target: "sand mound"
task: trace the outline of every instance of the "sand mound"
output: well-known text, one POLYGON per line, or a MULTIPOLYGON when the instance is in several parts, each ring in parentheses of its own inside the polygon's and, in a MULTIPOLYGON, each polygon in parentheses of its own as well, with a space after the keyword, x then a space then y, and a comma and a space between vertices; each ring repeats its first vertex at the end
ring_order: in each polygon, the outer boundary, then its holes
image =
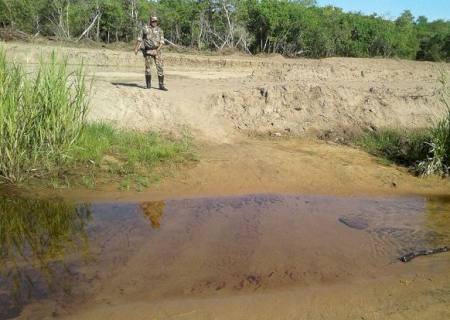
POLYGON ((243 132, 284 135, 311 135, 325 137, 340 136, 366 129, 374 130, 385 127, 421 128, 431 126, 446 110, 440 99, 438 79, 442 70, 450 73, 450 65, 434 63, 396 60, 336 58, 319 60, 287 59, 276 57, 222 56, 203 56, 191 54, 164 53, 169 91, 165 93, 155 90, 144 90, 143 85, 143 58, 130 52, 110 50, 44 46, 20 43, 3 43, 8 55, 18 61, 35 64, 41 55, 48 55, 53 49, 69 57, 69 63, 75 65, 84 61, 95 80, 89 119, 111 121, 122 127, 144 130, 153 130, 179 134, 188 130, 200 138, 222 142, 241 137, 243 132))
POLYGON ((217 97, 212 104, 222 111, 222 115, 233 123, 233 128, 261 133, 280 133, 294 135, 325 135, 340 136, 366 129, 374 130, 385 127, 398 128, 421 128, 430 126, 444 111, 438 92, 433 86, 425 86, 407 89, 385 84, 379 84, 373 85, 361 83, 348 84, 314 83, 305 82, 289 82, 285 84, 260 86, 249 90, 227 92, 217 97))

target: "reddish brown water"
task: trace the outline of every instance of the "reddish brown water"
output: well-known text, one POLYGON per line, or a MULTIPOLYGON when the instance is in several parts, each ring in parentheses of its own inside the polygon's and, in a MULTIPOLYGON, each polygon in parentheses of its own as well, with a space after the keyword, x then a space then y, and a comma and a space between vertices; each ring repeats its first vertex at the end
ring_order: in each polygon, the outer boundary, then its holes
MULTIPOLYGON (((225 314, 221 305, 235 297, 251 297, 256 294, 268 294, 273 299, 281 299, 285 305, 276 314, 283 318, 306 312, 296 308, 296 300, 305 298, 305 292, 293 294, 295 298, 283 297, 289 290, 320 290, 328 288, 333 292, 343 286, 349 290, 360 290, 360 283, 395 282, 414 275, 420 278, 436 276, 440 279, 440 287, 427 295, 427 286, 419 287, 432 305, 450 301, 450 254, 419 258, 408 264, 400 263, 397 257, 412 250, 450 245, 450 199, 400 198, 396 199, 372 198, 342 198, 318 196, 272 195, 251 195, 236 197, 174 200, 142 203, 102 203, 75 205, 58 201, 42 201, 2 197, 0 203, 3 214, 0 218, 0 237, 2 248, 0 286, 0 319, 60 317, 72 316, 76 319, 122 318, 128 313, 130 304, 143 303, 160 303, 149 307, 130 307, 135 310, 147 310, 132 318, 169 318, 162 310, 176 310, 163 304, 174 300, 188 318, 213 318, 225 314), (206 306, 205 301, 214 298, 217 309, 206 306), (204 314, 198 313, 199 308, 209 311, 204 314), (114 311, 117 306, 128 307, 114 311)), ((257 318, 264 318, 252 309, 265 310, 262 305, 249 304, 239 315, 257 318)), ((310 312, 311 319, 333 314, 332 309, 310 312)), ((376 300, 377 293, 371 293, 371 309, 383 303, 376 300)), ((439 306, 439 314, 450 316, 450 310, 445 314, 439 306)), ((370 307, 359 306, 361 313, 370 307)), ((408 292, 399 290, 397 294, 408 292)))

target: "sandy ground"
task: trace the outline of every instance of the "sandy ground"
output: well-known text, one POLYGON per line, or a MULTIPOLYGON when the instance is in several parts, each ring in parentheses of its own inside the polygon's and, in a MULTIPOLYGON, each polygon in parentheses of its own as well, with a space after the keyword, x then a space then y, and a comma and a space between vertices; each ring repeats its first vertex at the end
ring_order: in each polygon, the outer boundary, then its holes
POLYGON ((312 194, 350 196, 398 196, 421 195, 450 195, 450 181, 436 177, 421 178, 413 176, 404 168, 379 164, 379 160, 362 151, 328 142, 306 139, 251 139, 245 142, 229 144, 206 144, 198 146, 199 161, 171 170, 168 176, 144 192, 126 191, 119 191, 116 185, 101 186, 94 192, 90 190, 73 190, 69 193, 64 189, 51 191, 66 198, 87 201, 136 201, 163 200, 169 198, 193 198, 207 196, 237 195, 262 193, 312 194))
POLYGON ((174 177, 167 179, 141 194, 116 192, 116 187, 105 187, 97 193, 80 191, 71 193, 69 197, 94 199, 142 199, 184 196, 219 195, 266 192, 278 192, 353 195, 381 194, 385 195, 424 194, 449 194, 450 182, 435 177, 424 179, 413 177, 403 168, 383 166, 374 158, 355 149, 330 143, 362 130, 376 130, 383 127, 398 128, 413 128, 430 127, 446 110, 440 99, 438 79, 441 71, 450 71, 450 64, 377 59, 353 59, 335 58, 319 60, 293 60, 280 57, 210 56, 165 53, 167 92, 143 89, 143 59, 132 52, 47 46, 34 46, 30 44, 6 43, 5 47, 10 58, 33 66, 41 56, 48 56, 53 49, 68 56, 70 64, 76 65, 83 61, 94 80, 91 98, 90 121, 110 121, 121 127, 143 130, 154 130, 177 136, 188 133, 194 137, 200 161, 174 172, 174 177), (327 138, 328 143, 317 140, 316 137, 327 138))
MULTIPOLYGON (((91 120, 109 120, 122 127, 169 132, 179 134, 189 129, 196 138, 220 143, 238 140, 247 134, 263 134, 340 137, 362 129, 375 129, 385 127, 417 128, 430 126, 445 111, 439 96, 438 80, 440 71, 450 71, 450 65, 398 60, 336 58, 319 60, 291 60, 280 57, 262 58, 243 56, 202 56, 165 53, 168 93, 155 90, 143 90, 143 56, 134 56, 132 52, 88 49, 58 48, 59 52, 66 54, 71 64, 78 64, 82 61, 87 65, 89 73, 95 77, 92 98, 91 120)), ((48 56, 55 47, 6 43, 7 54, 18 61, 36 63, 41 55, 48 56)), ((155 88, 158 79, 153 79, 155 88)))
MULTIPOLYGON (((290 60, 279 57, 266 58, 241 56, 202 56, 165 53, 168 92, 143 89, 143 59, 131 52, 61 47, 57 49, 69 56, 69 62, 75 65, 84 60, 93 79, 91 121, 110 121, 121 127, 142 130, 153 130, 177 136, 187 133, 193 136, 200 160, 173 170, 172 176, 154 185, 145 192, 118 192, 115 186, 105 186, 95 192, 88 190, 59 190, 55 193, 71 199, 93 201, 115 200, 120 201, 144 201, 173 198, 271 193, 351 196, 450 195, 450 182, 437 177, 421 178, 412 176, 404 168, 383 165, 376 159, 357 149, 340 145, 332 142, 362 130, 375 130, 385 127, 421 128, 430 126, 444 113, 444 107, 440 100, 438 82, 440 69, 450 71, 448 64, 375 59, 358 59, 290 60), (326 138, 328 143, 316 138, 326 138)), ((369 277, 360 277, 346 283, 304 286, 221 296, 159 299, 152 300, 140 295, 112 303, 86 303, 72 319, 399 319, 444 319, 449 316, 450 290, 448 270, 439 269, 439 265, 448 266, 448 255, 443 255, 433 260, 437 267, 427 262, 418 262, 405 273, 392 269, 375 280, 369 277)), ((7 55, 32 67, 41 54, 48 55, 56 46, 34 47, 30 44, 6 43, 7 55)), ((31 309, 23 319, 40 318, 31 309)))

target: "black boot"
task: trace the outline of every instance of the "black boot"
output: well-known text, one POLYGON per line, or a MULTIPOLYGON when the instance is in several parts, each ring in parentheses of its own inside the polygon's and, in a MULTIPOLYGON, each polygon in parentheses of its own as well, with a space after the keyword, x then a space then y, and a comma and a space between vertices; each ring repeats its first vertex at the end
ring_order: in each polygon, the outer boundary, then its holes
POLYGON ((145 75, 146 83, 146 88, 149 89, 151 88, 151 75, 145 75))
POLYGON ((159 89, 164 91, 168 91, 168 90, 164 85, 164 76, 158 76, 159 82, 159 89))

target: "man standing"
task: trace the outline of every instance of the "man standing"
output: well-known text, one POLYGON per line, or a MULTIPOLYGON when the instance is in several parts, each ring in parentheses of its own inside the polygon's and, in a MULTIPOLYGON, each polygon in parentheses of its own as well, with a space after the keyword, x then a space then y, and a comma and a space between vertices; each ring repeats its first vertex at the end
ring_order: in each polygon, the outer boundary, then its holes
POLYGON ((152 16, 149 21, 149 25, 145 25, 142 29, 139 37, 137 40, 134 50, 135 54, 137 54, 140 48, 143 52, 145 63, 145 72, 146 86, 149 90, 151 87, 151 71, 152 59, 156 66, 159 82, 159 89, 165 91, 169 91, 164 85, 164 81, 163 62, 162 58, 161 49, 164 44, 164 36, 163 31, 158 25, 158 17, 152 16))

